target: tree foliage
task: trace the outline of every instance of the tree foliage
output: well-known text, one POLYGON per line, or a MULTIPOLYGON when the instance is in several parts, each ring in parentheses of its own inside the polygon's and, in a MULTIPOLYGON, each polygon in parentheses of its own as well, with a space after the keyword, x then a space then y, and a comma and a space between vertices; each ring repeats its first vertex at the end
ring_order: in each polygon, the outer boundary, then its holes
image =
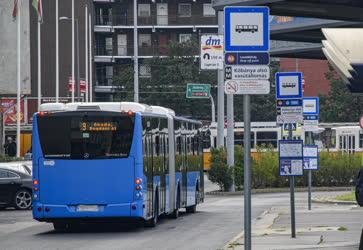
MULTIPOLYGON (((217 71, 201 71, 199 67, 199 59, 194 56, 199 50, 199 42, 195 40, 185 43, 170 43, 167 48, 168 57, 157 57, 143 60, 143 64, 149 66, 151 70, 151 78, 140 78, 139 82, 140 90, 140 102, 152 105, 164 106, 173 109, 178 115, 190 117, 202 120, 211 120, 211 101, 208 99, 187 99, 185 95, 187 83, 199 83, 212 84, 212 89, 211 91, 217 107, 217 71)), ((251 101, 251 107, 252 121, 274 121, 276 113, 275 109, 275 91, 272 87, 270 95, 260 95, 252 96, 251 101)), ((133 101, 133 88, 134 74, 133 67, 130 66, 120 72, 114 79, 114 85, 119 86, 119 89, 116 95, 115 101, 133 101)), ((235 121, 243 121, 243 96, 235 95, 235 121)), ((271 82, 274 82, 274 75, 278 70, 279 65, 276 61, 271 64, 271 82)))
MULTIPOLYGON (((203 120, 210 120, 211 114, 211 101, 208 99, 186 99, 186 87, 188 83, 203 83, 212 85, 212 94, 216 99, 216 94, 217 76, 216 71, 199 71, 199 60, 194 56, 199 49, 198 41, 191 41, 186 43, 170 43, 168 46, 168 57, 160 58, 157 57, 144 60, 143 64, 149 66, 151 70, 151 78, 140 78, 139 84, 140 88, 140 102, 150 105, 155 105, 164 106, 173 109, 179 115, 191 117, 203 120)), ((114 83, 120 87, 115 100, 126 101, 133 101, 133 68, 129 67, 121 72, 121 74, 114 78, 114 83)))
POLYGON ((363 106, 363 102, 362 96, 358 94, 354 94, 350 93, 346 85, 335 72, 331 69, 327 74, 327 78, 331 83, 331 89, 328 95, 320 95, 321 108, 320 106, 321 114, 321 122, 358 122, 359 118, 362 114, 363 106))

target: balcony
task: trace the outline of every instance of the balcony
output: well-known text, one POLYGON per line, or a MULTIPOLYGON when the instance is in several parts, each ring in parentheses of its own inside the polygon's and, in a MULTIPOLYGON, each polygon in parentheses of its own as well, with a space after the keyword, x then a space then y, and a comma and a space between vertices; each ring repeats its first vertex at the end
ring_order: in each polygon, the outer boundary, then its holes
MULTIPOLYGON (((98 44, 100 45, 96 45, 95 58, 96 62, 114 62, 115 59, 130 58, 132 58, 134 54, 134 50, 132 46, 117 46, 112 48, 108 47, 108 49, 105 45, 101 44, 98 44)), ((168 47, 167 45, 163 45, 161 46, 139 46, 139 57, 144 57, 144 58, 160 56, 168 56, 168 47)))
MULTIPOLYGON (((163 27, 168 26, 172 27, 199 26, 204 26, 217 27, 217 18, 214 16, 197 16, 183 17, 176 15, 159 15, 155 16, 144 16, 146 17, 138 16, 138 26, 154 26, 159 27, 157 26, 163 27)), ((118 28, 114 26, 133 26, 133 17, 130 17, 126 15, 96 15, 96 26, 112 26, 118 28)))

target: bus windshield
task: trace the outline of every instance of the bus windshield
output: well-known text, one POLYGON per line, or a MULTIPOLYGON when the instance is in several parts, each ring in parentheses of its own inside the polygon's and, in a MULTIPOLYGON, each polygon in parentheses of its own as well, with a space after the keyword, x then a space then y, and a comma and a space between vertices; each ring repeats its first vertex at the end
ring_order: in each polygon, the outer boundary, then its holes
POLYGON ((68 112, 63 113, 57 113, 39 117, 38 122, 38 127, 41 146, 45 159, 98 159, 121 158, 125 158, 129 156, 132 143, 134 127, 134 118, 117 113, 111 112, 68 112))

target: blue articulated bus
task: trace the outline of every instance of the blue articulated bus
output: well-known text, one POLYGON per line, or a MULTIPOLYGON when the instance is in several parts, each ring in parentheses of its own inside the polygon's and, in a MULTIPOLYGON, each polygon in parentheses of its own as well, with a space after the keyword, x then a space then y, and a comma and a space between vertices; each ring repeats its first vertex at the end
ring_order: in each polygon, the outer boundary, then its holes
POLYGON ((203 163, 201 147, 201 123, 196 121, 175 116, 173 111, 166 108, 127 102, 119 103, 74 103, 64 104, 58 103, 42 104, 39 112, 34 115, 33 126, 33 217, 39 221, 51 222, 56 230, 65 230, 84 222, 95 221, 99 222, 110 221, 142 221, 148 226, 156 226, 159 216, 166 215, 177 218, 180 208, 186 208, 186 212, 195 213, 197 204, 204 200, 203 163))

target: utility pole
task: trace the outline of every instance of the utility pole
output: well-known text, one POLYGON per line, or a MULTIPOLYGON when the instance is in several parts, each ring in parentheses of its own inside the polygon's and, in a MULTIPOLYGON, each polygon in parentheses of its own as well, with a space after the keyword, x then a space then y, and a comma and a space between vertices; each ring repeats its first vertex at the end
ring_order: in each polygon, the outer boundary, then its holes
POLYGON ((139 74, 138 55, 138 21, 137 4, 137 0, 134 0, 134 102, 139 102, 139 74))
MULTIPOLYGON (((75 94, 74 92, 75 88, 75 21, 74 4, 74 0, 72 0, 72 18, 71 16, 72 22, 72 79, 71 84, 72 82, 71 94, 72 98, 72 102, 74 102, 75 94)), ((57 21, 58 23, 58 19, 57 17, 57 21)))
MULTIPOLYGON (((218 92, 217 103, 217 147, 224 147, 224 69, 220 69, 219 71, 218 69, 218 87, 217 94, 218 92)), ((224 35, 224 12, 222 11, 218 11, 218 34, 220 35, 224 35)))
MULTIPOLYGON (((59 0, 56 0, 56 102, 60 101, 59 100, 59 0)), ((72 4, 72 6, 72 11, 74 8, 72 4)), ((73 1, 75 0, 71 0, 73 1)))
POLYGON ((18 10, 17 19, 17 116, 16 137, 16 144, 17 148, 16 155, 19 159, 20 155, 21 129, 20 127, 21 123, 21 74, 21 7, 20 2, 17 6, 18 10))
POLYGON ((89 57, 88 42, 88 6, 86 3, 85 10, 85 79, 86 83, 85 90, 85 102, 88 102, 89 100, 89 88, 88 90, 89 82, 89 78, 88 71, 89 67, 88 62, 89 57))
POLYGON ((88 15, 89 21, 88 25, 89 25, 89 63, 90 64, 89 67, 90 74, 89 81, 89 92, 90 90, 89 97, 89 101, 92 102, 93 102, 93 49, 92 32, 92 17, 90 12, 88 15))

